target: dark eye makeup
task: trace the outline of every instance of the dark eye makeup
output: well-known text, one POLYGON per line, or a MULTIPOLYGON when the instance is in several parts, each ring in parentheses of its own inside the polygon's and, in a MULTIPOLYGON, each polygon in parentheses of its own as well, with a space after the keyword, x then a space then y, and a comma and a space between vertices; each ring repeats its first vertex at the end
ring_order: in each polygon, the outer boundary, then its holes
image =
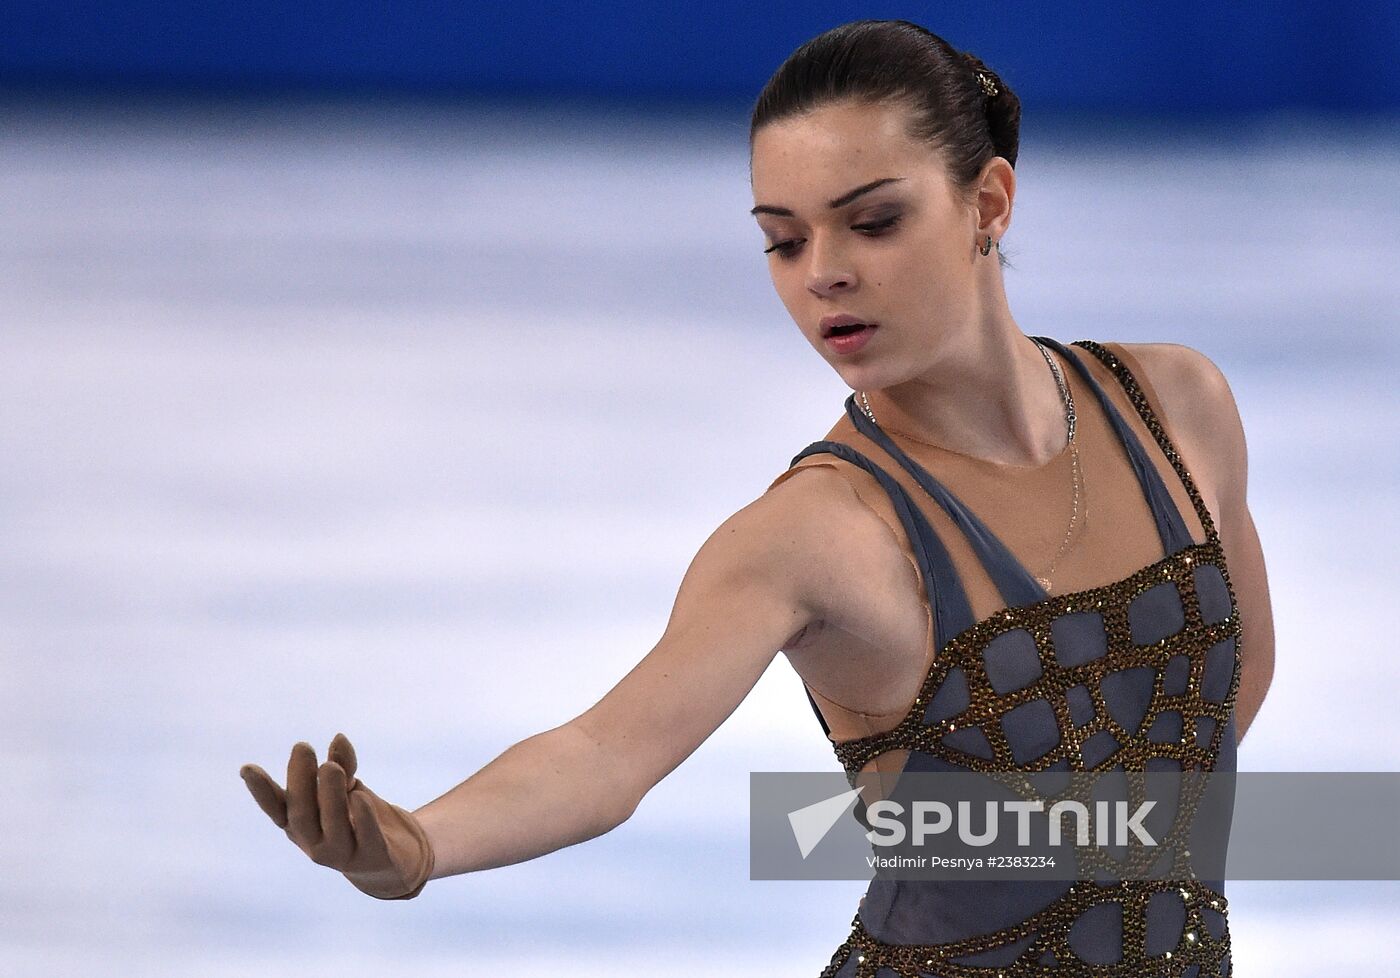
MULTIPOLYGON (((902 215, 896 214, 885 219, 875 222, 852 225, 852 229, 868 236, 878 236, 894 227, 900 219, 902 215)), ((796 246, 804 239, 789 239, 775 243, 764 250, 764 254, 775 252, 781 257, 788 258, 795 254, 796 246)))

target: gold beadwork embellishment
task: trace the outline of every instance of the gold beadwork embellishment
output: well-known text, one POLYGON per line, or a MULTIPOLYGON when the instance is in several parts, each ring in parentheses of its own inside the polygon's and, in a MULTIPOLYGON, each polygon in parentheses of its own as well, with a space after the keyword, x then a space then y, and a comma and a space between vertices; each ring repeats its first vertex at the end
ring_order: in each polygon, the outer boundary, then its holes
MULTIPOLYGON (((1116 582, 995 612, 948 639, 935 657, 913 706, 929 703, 955 666, 962 668, 968 687, 968 707, 953 717, 930 723, 913 707, 890 731, 834 744, 835 753, 854 787, 858 773, 878 756, 894 749, 916 751, 980 772, 1042 771, 1066 764, 1071 771, 1087 771, 1080 745, 1098 731, 1107 731, 1119 747, 1091 769, 1145 771, 1149 758, 1173 758, 1186 770, 1214 771, 1225 730, 1234 710, 1240 675, 1242 627, 1221 541, 1196 485, 1128 368, 1099 343, 1081 339, 1074 344, 1093 354, 1115 374, 1142 420, 1185 487, 1206 537, 1116 582), (1173 657, 1186 656, 1190 665, 1185 692, 1170 697, 1161 692, 1160 678, 1147 711, 1136 732, 1123 729, 1104 707, 1098 685, 1111 672, 1145 665, 1161 675, 1173 657), (1042 674, 1036 681, 1000 696, 990 684, 981 658, 994 638, 1016 629, 1029 630, 1041 650, 1042 674), (1059 744, 1029 763, 1017 764, 1000 722, 1009 711, 1034 699, 1050 703, 1060 728, 1059 744), (1060 667, 1052 650, 1051 625, 1060 616, 1092 607, 1103 615, 1107 653, 1074 667, 1060 667), (1185 623, 1174 633, 1142 646, 1133 642, 1127 608, 1140 594, 1163 582, 1177 582, 1185 623), (1235 660, 1225 698, 1220 702, 1205 700, 1200 689, 1208 651, 1226 639, 1234 639, 1235 660), (1179 742, 1157 743, 1146 739, 1153 720, 1169 710, 1214 721, 1208 744, 1184 732, 1179 742), (1209 624, 1204 621, 1193 581, 1194 567, 1216 567, 1225 583, 1231 613, 1209 624), (991 759, 969 754, 942 743, 943 735, 959 729, 980 728, 992 750, 991 759), (1096 719, 1076 730, 1071 724, 1065 693, 1078 684, 1090 688, 1096 719)), ((1088 908, 1106 901, 1122 904, 1125 954, 1113 974, 1179 975, 1192 966, 1202 975, 1216 973, 1230 951, 1228 923, 1220 940, 1200 928, 1201 903, 1225 915, 1229 902, 1178 861, 1176 870, 1190 879, 1123 879, 1113 888, 1077 880, 1063 896, 1022 922, 965 940, 923 945, 887 944, 871 936, 857 911, 850 935, 837 950, 821 978, 833 978, 853 953, 857 958, 856 978, 872 978, 884 967, 904 978, 917 978, 935 966, 941 978, 1034 978, 1052 973, 1059 978, 1088 978, 1105 972, 1075 956, 1067 938, 1072 925, 1088 908), (1176 948, 1152 957, 1145 952, 1146 906, 1153 892, 1176 890, 1186 904, 1189 924, 1176 948), (998 968, 967 965, 957 959, 1024 940, 1032 935, 1032 944, 1014 963, 998 968), (1051 971, 1037 959, 1050 951, 1057 962, 1051 971), (1172 972, 1161 970, 1163 960, 1172 961, 1172 972)))
MULTIPOLYGON (((927 978, 926 969, 937 967, 940 978, 1044 978, 1051 973, 1059 978, 1096 978, 1110 973, 1076 958, 1068 942, 1068 931, 1078 915, 1091 906, 1105 902, 1135 900, 1134 905, 1143 908, 1151 894, 1178 885, 1164 880, 1124 880, 1121 891, 1091 884, 1075 884, 1063 898, 1028 919, 997 932, 940 944, 886 944, 874 938, 865 927, 858 912, 853 919, 851 934, 833 956, 819 978, 833 978, 853 953, 861 976, 873 976, 881 969, 890 969, 903 978, 927 978), (1033 935, 1031 947, 1008 967, 980 967, 955 960, 1023 940, 1033 935), (1034 959, 1048 949, 1055 955, 1057 964, 1049 972, 1034 959), (1112 892, 1124 892, 1128 895, 1111 896, 1112 892)), ((1160 959, 1169 961, 1180 958, 1182 968, 1197 964, 1202 974, 1216 973, 1230 949, 1228 926, 1221 939, 1214 940, 1193 928, 1186 930, 1176 948, 1164 951, 1160 959)), ((1145 927, 1142 920, 1129 930, 1125 915, 1125 951, 1135 949, 1136 957, 1119 962, 1113 975, 1180 975, 1180 971, 1164 972, 1150 970, 1155 959, 1145 954, 1145 927)), ((1193 883, 1198 892, 1206 891, 1200 883, 1193 883)))

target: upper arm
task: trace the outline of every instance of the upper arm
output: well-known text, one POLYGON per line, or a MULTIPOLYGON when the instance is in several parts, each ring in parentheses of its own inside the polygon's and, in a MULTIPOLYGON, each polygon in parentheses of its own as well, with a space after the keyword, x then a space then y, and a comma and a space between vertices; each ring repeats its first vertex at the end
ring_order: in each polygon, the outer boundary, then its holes
POLYGON ((831 540, 823 540, 822 523, 830 518, 829 491, 820 480, 798 479, 763 495, 725 520, 702 544, 682 578, 667 626, 659 641, 600 701, 571 722, 604 748, 603 755, 612 759, 607 775, 634 807, 645 793, 685 759, 736 709, 786 642, 818 615, 810 596, 819 593, 831 540))
POLYGON ((1240 646, 1242 670, 1236 706, 1237 737, 1242 738, 1264 698, 1273 675, 1275 638, 1264 555, 1247 502, 1248 457, 1245 433, 1233 392, 1221 369, 1202 353, 1178 343, 1124 344, 1141 365, 1157 395, 1183 457, 1197 459, 1191 474, 1196 481, 1208 480, 1218 511, 1214 514, 1242 623, 1240 646))

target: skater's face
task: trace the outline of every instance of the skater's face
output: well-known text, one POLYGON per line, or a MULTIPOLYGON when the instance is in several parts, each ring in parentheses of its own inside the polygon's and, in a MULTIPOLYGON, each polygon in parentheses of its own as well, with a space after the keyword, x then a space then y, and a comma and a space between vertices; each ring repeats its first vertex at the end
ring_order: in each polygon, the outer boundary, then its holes
POLYGON ((806 339, 854 389, 882 387, 918 373, 937 359, 939 345, 952 339, 950 331, 976 318, 979 283, 998 259, 978 256, 978 207, 956 191, 939 150, 907 135, 908 109, 898 105, 841 101, 763 126, 753 135, 751 167, 755 217, 763 233, 770 274, 777 293, 806 339), (834 343, 824 336, 823 318, 843 314, 876 326, 863 330, 864 344, 834 343))

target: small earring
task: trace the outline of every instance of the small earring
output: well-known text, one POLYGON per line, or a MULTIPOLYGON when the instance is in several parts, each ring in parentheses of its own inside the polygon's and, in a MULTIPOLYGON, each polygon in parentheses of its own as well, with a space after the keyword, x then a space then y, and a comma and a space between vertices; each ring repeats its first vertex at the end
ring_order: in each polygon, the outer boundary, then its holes
POLYGON ((979 250, 981 255, 985 256, 989 255, 991 249, 992 239, 990 235, 988 235, 984 246, 979 250))

